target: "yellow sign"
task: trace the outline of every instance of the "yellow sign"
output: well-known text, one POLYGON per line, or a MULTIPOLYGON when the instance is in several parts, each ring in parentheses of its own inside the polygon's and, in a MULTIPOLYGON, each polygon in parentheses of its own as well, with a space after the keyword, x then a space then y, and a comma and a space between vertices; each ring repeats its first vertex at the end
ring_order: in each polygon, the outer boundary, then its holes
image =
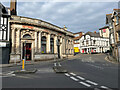
POLYGON ((74 52, 79 52, 79 48, 78 47, 74 47, 74 52))

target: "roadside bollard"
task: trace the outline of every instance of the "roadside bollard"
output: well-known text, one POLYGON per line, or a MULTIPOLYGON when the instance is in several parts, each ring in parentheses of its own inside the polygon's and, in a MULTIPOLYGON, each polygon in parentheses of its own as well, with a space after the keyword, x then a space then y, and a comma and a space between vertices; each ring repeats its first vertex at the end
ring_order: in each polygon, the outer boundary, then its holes
POLYGON ((22 69, 24 72, 25 68, 25 59, 23 59, 22 62, 22 69))

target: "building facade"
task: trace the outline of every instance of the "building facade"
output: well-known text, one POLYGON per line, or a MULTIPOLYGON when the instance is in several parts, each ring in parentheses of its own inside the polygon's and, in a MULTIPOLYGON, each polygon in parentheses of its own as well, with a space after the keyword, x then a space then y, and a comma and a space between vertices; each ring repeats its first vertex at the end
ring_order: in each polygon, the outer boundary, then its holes
POLYGON ((112 56, 118 61, 120 61, 120 9, 113 9, 113 10, 112 14, 106 14, 106 24, 109 25, 110 33, 110 43, 112 53, 111 51, 110 55, 112 56))
POLYGON ((80 52, 83 53, 102 53, 107 51, 108 49, 109 51, 109 39, 107 38, 100 37, 99 33, 93 32, 88 32, 80 38, 80 52))
POLYGON ((74 33, 74 51, 75 53, 79 53, 80 51, 80 38, 83 37, 81 36, 85 34, 82 32, 76 32, 78 33, 74 33))
POLYGON ((8 64, 9 63, 9 59, 10 45, 9 35, 10 31, 8 27, 9 27, 9 25, 8 21, 10 17, 10 15, 8 9, 9 8, 7 8, 0 3, 0 64, 8 64))
POLYGON ((110 33, 109 28, 109 26, 105 26, 99 29, 100 36, 105 38, 109 38, 110 33))
POLYGON ((44 21, 36 19, 25 17, 18 16, 14 15, 11 16, 10 25, 11 33, 10 37, 12 45, 11 50, 10 58, 10 62, 18 62, 26 57, 26 60, 31 60, 35 61, 40 60, 53 59, 55 55, 56 58, 62 58, 70 56, 73 56, 74 54, 73 37, 74 37, 73 33, 70 32, 65 29, 67 28, 61 28, 59 27, 44 21), (25 53, 26 51, 26 55, 25 53))

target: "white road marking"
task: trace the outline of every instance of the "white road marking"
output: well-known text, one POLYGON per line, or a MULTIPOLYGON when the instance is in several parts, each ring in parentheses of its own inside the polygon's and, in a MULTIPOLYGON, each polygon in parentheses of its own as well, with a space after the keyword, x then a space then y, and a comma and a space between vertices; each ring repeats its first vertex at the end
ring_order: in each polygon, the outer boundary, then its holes
POLYGON ((94 85, 98 85, 98 84, 92 81, 88 80, 86 80, 86 82, 94 85))
POLYGON ((101 86, 101 88, 107 89, 109 88, 105 86, 101 86))
POLYGON ((75 76, 78 78, 82 80, 84 80, 86 79, 80 76, 75 76))
POLYGON ((74 77, 69 77, 72 79, 76 81, 80 81, 74 77))
POLYGON ((60 65, 62 64, 58 63, 59 66, 62 66, 60 65))
POLYGON ((72 73, 70 73, 71 75, 76 76, 76 74, 72 73))
POLYGON ((56 63, 54 63, 54 66, 56 66, 56 63))
POLYGON ((79 82, 79 83, 88 87, 90 87, 92 86, 88 84, 83 82, 79 82))
POLYGON ((7 75, 12 74, 15 72, 13 71, 9 72, 11 73, 7 73, 7 75))
POLYGON ((65 73, 66 76, 71 76, 67 73, 65 73))

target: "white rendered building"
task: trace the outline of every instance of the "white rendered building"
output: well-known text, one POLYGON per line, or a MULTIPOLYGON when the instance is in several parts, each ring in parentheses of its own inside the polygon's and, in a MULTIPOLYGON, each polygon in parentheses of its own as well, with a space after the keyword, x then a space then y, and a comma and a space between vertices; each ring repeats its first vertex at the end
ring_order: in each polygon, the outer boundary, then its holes
POLYGON ((88 32, 80 38, 80 52, 83 53, 102 53, 107 51, 108 49, 109 51, 109 38, 104 38, 99 35, 99 33, 93 32, 95 33, 91 32, 88 32))

